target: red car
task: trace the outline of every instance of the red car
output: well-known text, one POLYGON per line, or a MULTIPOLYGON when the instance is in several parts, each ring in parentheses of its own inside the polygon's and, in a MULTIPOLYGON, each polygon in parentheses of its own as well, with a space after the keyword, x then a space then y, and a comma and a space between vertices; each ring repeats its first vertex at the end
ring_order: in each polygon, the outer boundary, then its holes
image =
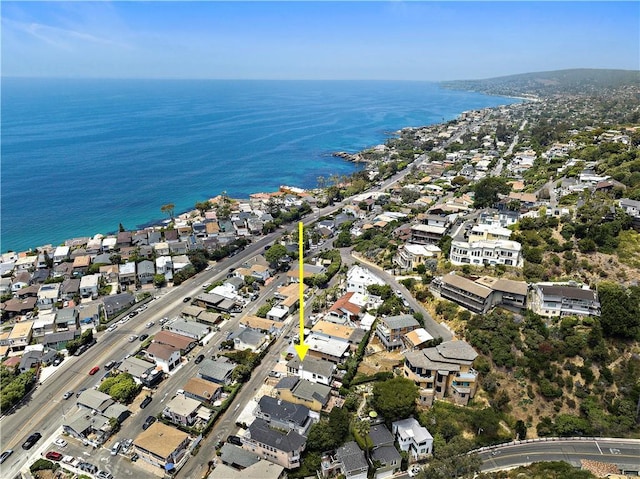
POLYGON ((100 369, 100 367, 99 366, 95 366, 89 371, 89 375, 93 375, 97 373, 100 369))
POLYGON ((45 456, 46 458, 54 461, 60 461, 63 457, 64 456, 60 453, 55 451, 50 451, 45 454, 45 456))

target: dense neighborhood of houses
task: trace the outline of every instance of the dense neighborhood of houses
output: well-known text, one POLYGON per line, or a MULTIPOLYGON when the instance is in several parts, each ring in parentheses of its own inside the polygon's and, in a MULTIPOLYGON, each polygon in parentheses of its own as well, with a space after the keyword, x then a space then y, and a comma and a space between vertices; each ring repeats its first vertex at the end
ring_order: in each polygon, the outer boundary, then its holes
MULTIPOLYGON (((624 188, 609 176, 596 174, 593 165, 570 158, 576 144, 553 144, 540 156, 566 159, 551 194, 524 192, 524 176, 539 157, 529 146, 505 156, 506 143, 489 136, 475 138, 478 148, 449 152, 437 161, 425 154, 415 157, 412 167, 417 173, 385 191, 366 191, 350 197, 338 213, 311 226, 303 290, 307 299, 319 292, 312 278, 325 275, 331 262, 318 256, 320 244, 337 239, 345 229, 353 241, 391 225, 395 248, 386 269, 399 277, 418 277, 417 270, 433 272, 429 293, 479 315, 498 307, 519 313, 529 309, 549 321, 567 316, 600 316, 601 307, 596 289, 575 279, 530 282, 496 273, 523 271, 523 245, 513 239, 514 227, 524 218, 571 216, 576 209, 560 205, 553 199, 577 192, 624 188), (473 193, 457 193, 461 176, 466 182, 479 181, 501 170, 509 173, 511 190, 489 208, 475 208, 473 193), (562 177, 563 171, 578 166, 579 173, 569 178, 562 177), (438 266, 447 261, 446 271, 438 266)), ((229 215, 219 216, 216 206, 228 200, 220 197, 212 199, 209 210, 180 215, 169 229, 166 225, 72 240, 60 246, 43 246, 36 251, 3 253, 0 263, 3 329, 0 335, 0 353, 6 366, 15 366, 22 372, 54 363, 83 332, 114 328, 141 312, 152 299, 160 275, 162 284, 170 284, 178 272, 192 265, 188 253, 199 250, 211 251, 263 233, 266 224, 274 220, 274 209, 316 208, 321 194, 283 186, 277 193, 262 193, 229 204, 229 215)), ((366 351, 383 351, 395 360, 394 372, 418 386, 418 406, 429 408, 439 399, 466 407, 478 391, 480 373, 473 367, 478 354, 465 340, 434 338, 406 301, 401 314, 375 314, 384 300, 374 292, 387 284, 371 268, 356 263, 338 274, 336 297, 306 323, 305 342, 310 349, 303 361, 296 355, 293 338, 245 413, 240 410, 240 434, 221 446, 219 461, 209 478, 257 477, 278 479, 300 466, 311 426, 346 401, 341 392, 348 359, 354 356, 365 339, 369 340, 366 351)), ((299 276, 295 261, 287 272, 258 254, 186 303, 177 318, 163 318, 162 330, 140 345, 138 353, 112 365, 104 378, 127 374, 147 394, 184 364, 196 349, 214 338, 222 323, 237 315, 238 327, 225 341, 229 350, 261 354, 270 347, 299 309, 299 276), (264 315, 242 314, 261 288, 280 272, 284 278, 264 315)), ((131 453, 161 471, 181 468, 230 393, 230 388, 241 383, 239 364, 223 352, 201 359, 197 373, 166 401, 160 417, 133 438, 131 453)), ((353 440, 323 455, 319 473, 324 479, 340 474, 350 479, 365 479, 372 470, 376 479, 388 478, 401 470, 404 452, 409 465, 432 457, 433 435, 413 416, 390 422, 371 416, 368 434, 370 448, 365 451, 353 440)), ((132 410, 98 389, 87 389, 76 396, 76 408, 65 416, 64 432, 97 448, 107 441, 117 425, 126 421, 132 410)), ((424 141, 445 142, 462 130, 475 134, 497 122, 490 111, 467 112, 455 123, 411 130, 424 141)), ((616 206, 631 217, 635 228, 640 230, 640 202, 620 196, 616 206)), ((629 131, 610 129, 601 141, 629 142, 629 131)), ((377 261, 373 252, 361 252, 356 258, 368 263, 377 261)), ((375 152, 390 157, 395 151, 381 144, 375 152)), ((281 240, 289 252, 298 247, 290 237, 281 240)), ((370 178, 377 177, 376 163, 368 165, 370 178)))

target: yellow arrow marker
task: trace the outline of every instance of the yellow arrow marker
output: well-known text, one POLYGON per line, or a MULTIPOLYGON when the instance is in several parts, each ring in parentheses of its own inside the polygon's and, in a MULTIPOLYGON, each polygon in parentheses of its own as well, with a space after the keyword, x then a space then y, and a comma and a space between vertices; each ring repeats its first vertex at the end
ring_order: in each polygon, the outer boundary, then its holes
POLYGON ((299 221, 299 297, 299 301, 300 305, 299 310, 300 314, 299 325, 300 344, 294 346, 301 361, 302 361, 308 352, 309 346, 304 343, 304 288, 303 249, 304 240, 303 231, 303 223, 299 221))

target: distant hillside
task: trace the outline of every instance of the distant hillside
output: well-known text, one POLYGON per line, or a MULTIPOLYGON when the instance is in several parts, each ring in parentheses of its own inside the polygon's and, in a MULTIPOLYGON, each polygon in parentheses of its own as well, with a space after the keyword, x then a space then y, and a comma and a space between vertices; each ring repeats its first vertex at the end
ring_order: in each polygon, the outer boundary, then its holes
POLYGON ((559 94, 592 94, 625 86, 640 86, 640 71, 636 70, 579 69, 553 71, 521 74, 480 80, 462 80, 443 82, 442 86, 446 88, 479 92, 498 95, 513 96, 529 96, 544 97, 559 94))

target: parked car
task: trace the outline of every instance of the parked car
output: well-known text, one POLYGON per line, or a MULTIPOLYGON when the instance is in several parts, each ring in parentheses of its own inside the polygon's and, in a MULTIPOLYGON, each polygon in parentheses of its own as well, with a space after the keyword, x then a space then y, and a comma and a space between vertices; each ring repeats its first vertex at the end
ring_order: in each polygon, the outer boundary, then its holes
POLYGON ((191 300, 191 297, 188 296, 184 298, 183 301, 185 303, 186 303, 191 300))
POLYGON ((76 393, 76 397, 79 397, 82 393, 82 392, 86 391, 87 388, 83 388, 81 389, 76 393))
POLYGON ((148 321, 150 322, 146 323, 146 327, 148 328, 150 328, 156 323, 153 321, 148 321))
POLYGON ((114 443, 111 449, 111 455, 113 456, 117 455, 120 450, 121 444, 119 441, 115 443, 114 443))
POLYGON ((64 393, 63 398, 64 399, 66 400, 73 396, 73 391, 68 391, 64 393))
POLYGON ((166 324, 169 320, 169 318, 167 317, 163 317, 159 322, 160 325, 162 325, 166 324))
POLYGON ((82 462, 76 467, 81 470, 87 472, 91 474, 96 474, 98 471, 98 467, 93 464, 86 462, 82 462))
POLYGON ((143 399, 143 400, 140 405, 141 408, 143 409, 147 407, 152 400, 152 397, 148 395, 143 399))
POLYGON ((136 341, 134 340, 138 339, 138 335, 133 334, 129 336, 128 341, 131 342, 136 341))
POLYGON ((60 438, 59 438, 54 441, 54 443, 55 445, 63 448, 67 446, 67 443, 64 439, 60 438))
POLYGON ((100 479, 114 479, 113 475, 106 471, 100 470, 97 474, 97 476, 96 477, 100 479))
POLYGON ((145 430, 153 424, 158 419, 154 416, 148 416, 145 421, 142 427, 143 429, 144 430, 145 430))
POLYGON ((142 334, 141 336, 140 334, 139 341, 141 341, 141 342, 145 340, 150 336, 147 334, 142 334))
POLYGON ((89 371, 89 375, 93 375, 97 373, 100 369, 100 367, 99 366, 95 366, 89 371))
POLYGON ((112 360, 107 363, 106 363, 104 367, 106 370, 110 370, 111 369, 116 365, 116 361, 112 360))
POLYGON ((45 454, 45 458, 55 461, 60 461, 63 457, 64 456, 60 453, 55 451, 50 451, 45 454))
POLYGON ((28 437, 22 445, 22 449, 28 450, 43 436, 38 432, 34 432, 28 437))
POLYGON ((53 366, 57 366, 61 364, 63 360, 64 359, 58 356, 54 359, 54 360, 52 364, 53 366))
POLYGON ((133 439, 126 439, 122 444, 122 449, 125 450, 129 449, 133 443, 133 439))
POLYGON ((133 462, 137 461, 137 460, 139 457, 140 456, 136 453, 134 453, 131 457, 131 461, 133 462))
POLYGON ((8 457, 12 455, 14 451, 11 449, 7 449, 9 450, 6 450, 0 454, 0 464, 2 464, 8 457))
POLYGON ((240 437, 239 436, 231 435, 227 437, 227 442, 238 446, 242 446, 242 442, 240 437))
POLYGON ((198 364, 204 360, 205 358, 206 357, 202 354, 201 354, 197 356, 195 360, 195 363, 198 364))

